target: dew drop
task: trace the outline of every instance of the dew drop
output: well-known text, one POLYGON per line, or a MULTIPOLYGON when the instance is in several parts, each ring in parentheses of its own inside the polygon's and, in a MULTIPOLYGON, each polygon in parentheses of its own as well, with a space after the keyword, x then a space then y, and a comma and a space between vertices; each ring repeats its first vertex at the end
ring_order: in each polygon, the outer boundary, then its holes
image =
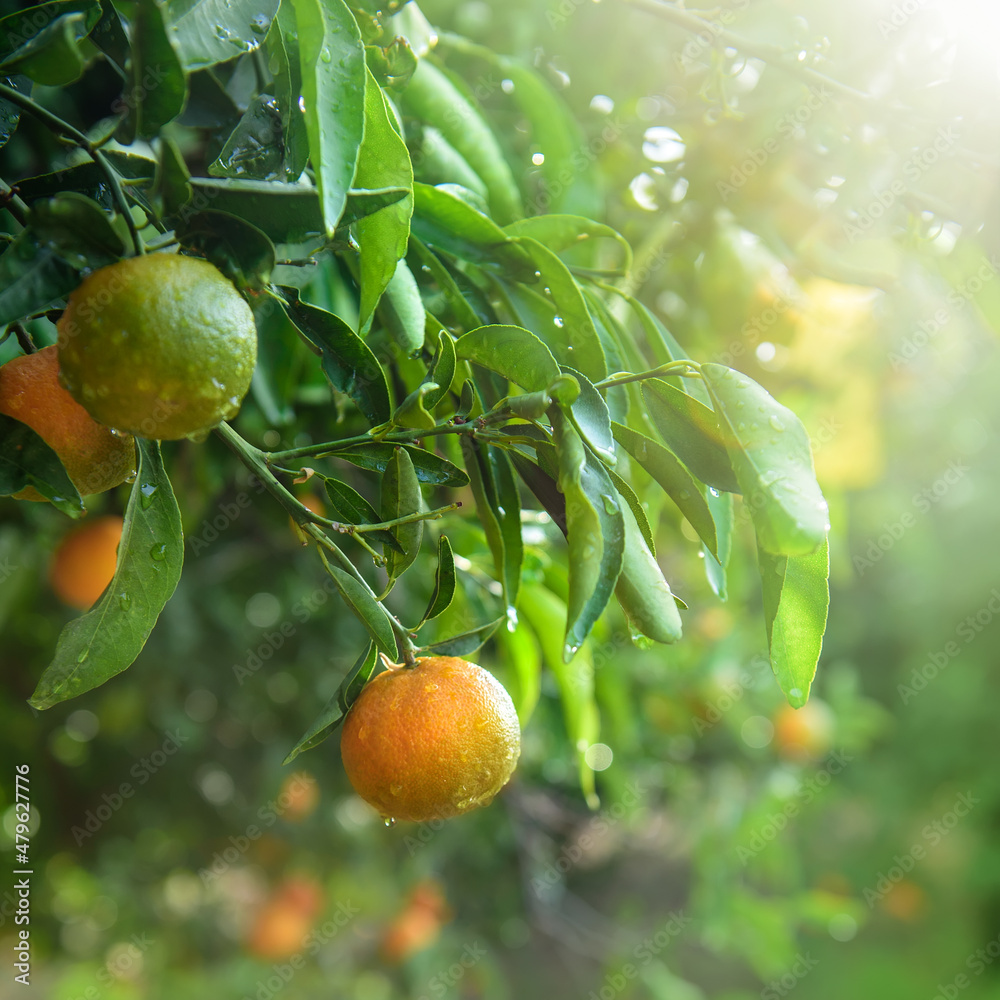
POLYGON ((154 484, 143 484, 140 488, 140 505, 143 510, 148 509, 151 505, 158 490, 158 486, 154 484))
POLYGON ((553 319, 554 325, 558 328, 563 328, 565 324, 564 320, 561 316, 557 315, 553 319))
POLYGON ((393 796, 397 796, 401 793, 403 789, 401 785, 397 784, 390 784, 390 792, 393 796))
POLYGON ((509 632, 514 632, 518 625, 518 617, 516 608, 512 606, 508 606, 506 610, 506 627, 509 632))
POLYGON ((88 658, 89 654, 89 649, 83 649, 78 655, 76 659, 76 663, 82 663, 88 658))
POLYGON ((131 605, 131 600, 130 596, 125 593, 121 593, 119 597, 119 605, 123 611, 128 611, 131 605))
POLYGON ((789 689, 788 695, 792 698, 798 699, 802 697, 802 693, 800 689, 796 687, 789 689))
POLYGON ((325 63, 330 63, 332 60, 332 53, 328 47, 324 46, 321 51, 320 56, 321 60, 325 63))
POLYGON ((772 415, 769 420, 770 426, 776 431, 780 433, 785 429, 784 425, 778 417, 774 415, 772 415))
POLYGON ((616 514, 619 510, 618 505, 610 495, 606 494, 601 494, 601 498, 603 502, 606 512, 610 515, 616 514))
POLYGON ((383 817, 384 825, 389 828, 393 827, 396 822, 395 818, 391 817, 383 817))
POLYGON ((155 543, 149 550, 150 557, 155 561, 164 561, 166 557, 166 553, 167 547, 166 543, 155 543))

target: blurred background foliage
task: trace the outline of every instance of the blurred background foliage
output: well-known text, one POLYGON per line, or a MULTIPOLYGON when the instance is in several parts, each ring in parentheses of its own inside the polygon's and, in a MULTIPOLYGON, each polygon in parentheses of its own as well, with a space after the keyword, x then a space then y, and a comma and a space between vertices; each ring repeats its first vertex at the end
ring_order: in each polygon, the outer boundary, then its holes
MULTIPOLYGON (((1000 786, 996 766, 997 639, 998 329, 999 325, 997 14, 987 3, 743 0, 711 6, 625 2, 433 0, 422 7, 433 24, 531 64, 558 89, 582 126, 581 164, 596 165, 602 187, 577 193, 637 248, 630 289, 657 312, 695 359, 726 362, 754 377, 803 417, 832 513, 832 613, 811 707, 790 716, 769 669, 752 560, 735 561, 724 604, 697 570, 698 540, 671 506, 660 511, 659 557, 687 604, 685 640, 675 647, 634 648, 622 620, 610 612, 594 639, 594 676, 601 716, 596 812, 583 802, 552 676, 545 672, 515 780, 492 807, 444 824, 385 826, 348 788, 334 739, 283 768, 280 761, 334 691, 364 641, 275 503, 254 490, 217 440, 165 448, 189 539, 183 580, 135 667, 105 686, 37 716, 25 704, 70 613, 45 581, 50 554, 71 522, 47 506, 0 501, 1 797, 3 856, 13 831, 12 764, 30 763, 34 817, 34 991, 53 1000, 188 997, 514 998, 841 998, 1000 998, 1000 786)), ((514 665, 541 656, 536 629, 494 639, 479 655, 525 706, 532 698, 514 665)), ((497 86, 481 87, 482 104, 517 164, 546 144, 497 86)), ((462 563, 465 607, 481 603, 491 557, 473 516, 447 526, 462 563)), ((258 404, 247 402, 239 426, 271 447, 312 440, 317 407, 276 428, 258 404)), ((559 589, 559 567, 531 531, 525 579, 559 589)), ((97 71, 57 97, 86 107, 115 97, 97 71)), ((491 71, 444 38, 443 60, 472 87, 491 71)), ((402 598, 419 611, 434 562, 427 545, 426 573, 411 573, 402 598)), ((0 921, 6 997, 13 926, 5 878, 0 921)), ((546 208, 541 164, 522 177, 527 205, 546 208)), ((313 370, 281 373, 321 403, 326 391, 313 370)), ((121 512, 125 493, 90 503, 93 512, 121 512)), ((6 163, 23 177, 37 165, 6 163)))

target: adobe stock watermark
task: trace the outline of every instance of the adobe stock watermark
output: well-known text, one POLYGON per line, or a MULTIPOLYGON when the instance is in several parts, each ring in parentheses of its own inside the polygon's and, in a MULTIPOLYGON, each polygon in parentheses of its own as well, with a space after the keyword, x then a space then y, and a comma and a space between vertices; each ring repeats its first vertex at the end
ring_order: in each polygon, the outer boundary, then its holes
POLYGON ((792 965, 779 977, 768 982, 760 993, 761 1000, 779 1000, 789 994, 800 982, 807 975, 819 965, 819 960, 813 958, 809 953, 803 954, 798 952, 792 965))
POLYGON ((543 873, 531 879, 531 885, 536 897, 542 897, 563 881, 564 876, 575 867, 595 843, 595 839, 617 825, 646 795, 648 790, 634 782, 628 782, 622 796, 615 804, 599 813, 588 821, 585 831, 572 842, 563 846, 555 860, 547 864, 543 873))
MULTIPOLYGON (((197 557, 227 530, 253 502, 253 498, 246 491, 242 491, 230 502, 219 503, 215 516, 203 519, 197 534, 189 535, 186 541, 193 555, 197 557)), ((250 484, 258 496, 266 490, 264 483, 255 476, 251 476, 250 484)))
POLYGON ((916 14, 922 11, 931 0, 902 0, 902 2, 894 4, 890 16, 886 18, 879 18, 877 26, 884 41, 898 32, 916 14))
POLYGON ((851 244, 862 238, 896 203, 909 190, 906 182, 915 183, 949 151, 959 138, 953 126, 940 128, 933 141, 910 156, 904 163, 901 171, 902 177, 896 177, 887 188, 877 191, 871 201, 862 209, 853 213, 850 221, 845 223, 843 230, 851 244))
POLYGON ((175 755, 182 745, 188 741, 189 735, 177 730, 172 732, 168 731, 162 745, 148 756, 142 758, 131 767, 129 773, 137 782, 124 781, 110 793, 102 793, 101 803, 86 812, 81 825, 74 825, 70 831, 78 848, 87 839, 93 836, 122 808, 126 801, 135 796, 137 788, 146 784, 175 755))
POLYGON ((773 132, 760 145, 745 149, 733 166, 727 180, 716 180, 717 191, 724 204, 749 182, 788 139, 792 138, 808 121, 832 99, 833 94, 825 85, 808 87, 808 96, 797 108, 782 115, 774 124, 773 132))
MULTIPOLYGON (((918 521, 916 514, 908 510, 902 512, 897 520, 882 522, 882 534, 868 539, 864 553, 853 555, 854 567, 860 577, 880 562, 884 557, 918 521)), ((970 470, 969 466, 957 460, 953 460, 930 485, 923 488, 912 496, 911 505, 919 515, 925 515, 948 494, 953 487, 963 480, 970 470)))
POLYGON ((587 1000, 612 1000, 627 989, 630 983, 638 978, 641 969, 650 963, 695 921, 680 910, 669 913, 669 919, 652 935, 635 946, 632 953, 634 961, 625 963, 617 970, 606 975, 598 991, 590 991, 587 1000))
POLYGON ((956 1000, 959 994, 973 984, 973 978, 981 976, 985 972, 1000 958, 1000 936, 991 939, 983 946, 978 948, 967 957, 965 967, 971 972, 972 977, 964 973, 958 973, 950 982, 943 984, 939 982, 937 986, 937 991, 931 1000, 956 1000))
POLYGON ((897 690, 904 706, 928 687, 950 663, 990 625, 1000 612, 1000 589, 994 588, 990 593, 989 600, 980 608, 965 617, 955 628, 955 635, 963 641, 950 640, 939 650, 928 651, 926 660, 919 666, 913 669, 908 684, 897 684, 897 690))
POLYGON ((939 306, 932 315, 918 322, 915 331, 902 342, 888 357, 894 371, 898 371, 919 354, 941 331, 946 328, 997 275, 1000 270, 1000 259, 995 255, 983 258, 977 270, 965 280, 953 286, 947 297, 947 306, 939 306))
POLYGON ((973 795, 971 790, 958 795, 953 806, 939 818, 924 826, 921 832, 921 841, 913 844, 905 854, 893 856, 893 865, 885 872, 879 872, 874 887, 866 887, 861 893, 871 909, 882 899, 935 848, 947 837, 981 800, 973 795))
MULTIPOLYGON (((431 977, 427 984, 427 988, 433 997, 442 997, 459 984, 468 971, 480 962, 487 954, 487 950, 480 945, 477 941, 465 945, 460 957, 454 962, 431 977)), ((430 995, 424 994, 418 1000, 431 1000, 430 995)))
POLYGON ((788 800, 780 810, 769 814, 765 823, 753 831, 746 845, 740 845, 736 851, 737 857, 744 866, 770 845, 787 826, 790 820, 798 816, 803 807, 809 805, 817 796, 854 758, 841 750, 837 750, 828 756, 823 767, 800 784, 793 797, 788 800))
POLYGON ((302 949, 289 957, 286 962, 277 963, 272 966, 271 973, 266 979, 257 979, 256 990, 252 995, 244 994, 242 1000, 270 1000, 286 988, 298 971, 306 966, 308 957, 314 957, 360 914, 360 909, 349 900, 338 902, 334 915, 309 932, 303 940, 302 949))
POLYGON ((256 816, 259 823, 250 823, 241 835, 229 836, 229 844, 221 850, 214 853, 209 866, 200 870, 199 875, 203 884, 207 885, 223 875, 246 854, 254 843, 261 838, 266 830, 270 829, 298 797, 303 788, 312 788, 313 779, 305 773, 297 773, 292 780, 279 796, 267 802, 258 809, 256 816))

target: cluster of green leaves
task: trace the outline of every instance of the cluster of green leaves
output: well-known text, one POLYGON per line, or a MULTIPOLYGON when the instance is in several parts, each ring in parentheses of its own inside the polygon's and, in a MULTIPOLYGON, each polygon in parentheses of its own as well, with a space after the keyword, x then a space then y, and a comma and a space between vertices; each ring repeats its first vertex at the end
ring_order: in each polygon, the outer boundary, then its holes
MULTIPOLYGON (((584 214, 599 211, 597 179, 578 126, 550 86, 531 70, 454 36, 438 39, 414 3, 393 15, 340 0, 259 0, 233 5, 208 0, 138 4, 128 25, 109 0, 63 0, 0 21, 0 55, 10 78, 0 96, 78 147, 73 159, 17 183, 7 250, 0 256, 0 324, 34 323, 58 308, 85 271, 122 257, 127 247, 152 252, 174 245, 212 259, 247 293, 257 316, 262 356, 252 399, 266 419, 280 427, 304 403, 290 359, 311 353, 334 391, 343 434, 318 444, 266 453, 223 425, 221 437, 288 510, 317 549, 338 591, 372 638, 341 690, 290 756, 318 742, 337 725, 381 653, 394 659, 424 650, 471 656, 499 627, 527 617, 560 684, 569 734, 583 747, 597 736, 593 686, 582 680, 591 632, 615 594, 639 642, 679 640, 682 605, 655 559, 657 533, 641 497, 661 489, 701 538, 709 582, 723 600, 736 520, 733 494, 741 494, 756 533, 772 665, 789 701, 804 704, 819 655, 827 608, 827 517, 802 423, 754 381, 726 367, 691 360, 655 314, 616 284, 630 270, 631 247, 616 231, 584 214), (447 612, 457 588, 452 544, 441 534, 433 593, 417 626, 407 627, 385 606, 385 597, 418 556, 426 522, 447 512, 428 508, 428 492, 467 487, 493 561, 500 597, 499 614, 416 645, 419 630, 447 612), (121 75, 123 96, 112 115, 82 133, 31 99, 33 84, 71 81, 102 59, 121 75), (337 475, 320 470, 332 517, 310 514, 287 489, 305 463, 333 457, 378 474, 380 510, 337 475), (523 582, 525 514, 565 535, 566 592, 523 582), (543 157, 539 186, 549 212, 525 215, 521 150, 489 119, 484 99, 503 98, 543 157), (358 543, 386 573, 378 585, 339 546, 344 537, 358 543), (468 84, 470 65, 498 85, 485 95, 468 84), (207 176, 192 176, 188 162, 207 161, 207 176), (545 625, 558 615, 561 635, 545 625)), ((115 578, 96 608, 68 627, 32 701, 43 708, 101 683, 131 663, 179 578, 183 553, 175 501, 154 444, 143 444, 115 578)), ((9 494, 29 473, 5 472, 15 449, 26 464, 33 450, 5 443, 0 468, 9 494)))

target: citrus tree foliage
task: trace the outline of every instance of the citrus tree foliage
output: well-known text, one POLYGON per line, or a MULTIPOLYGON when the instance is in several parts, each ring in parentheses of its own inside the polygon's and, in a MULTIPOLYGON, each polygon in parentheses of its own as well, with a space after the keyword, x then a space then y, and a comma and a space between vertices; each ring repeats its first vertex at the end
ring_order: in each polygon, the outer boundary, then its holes
MULTIPOLYGON (((133 254, 182 252, 208 257, 234 281, 254 309, 261 350, 252 393, 239 419, 215 430, 232 454, 285 509, 370 639, 333 700, 289 756, 316 744, 338 724, 381 654, 397 661, 424 651, 470 656, 494 635, 532 629, 559 684, 569 736, 584 748, 598 733, 587 641, 615 598, 638 644, 681 640, 685 605, 656 559, 657 517, 667 499, 697 542, 712 589, 724 601, 739 509, 747 515, 755 537, 772 667, 789 702, 804 705, 819 656, 827 609, 827 505, 816 482, 808 436, 796 415, 745 373, 690 356, 656 312, 636 296, 632 247, 602 216, 601 178, 579 126, 549 81, 529 67, 454 35, 438 36, 413 2, 398 10, 336 0, 254 0, 236 4, 156 2, 136 5, 128 24, 108 0, 47 3, 0 21, 6 142, 16 147, 27 119, 54 140, 44 165, 7 194, 7 246, 0 259, 0 322, 22 336, 57 316, 67 296, 91 270, 133 254), (122 87, 115 116, 77 126, 35 98, 38 86, 72 84, 98 64, 122 87), (434 578, 411 583, 427 600, 421 613, 394 602, 394 587, 431 554, 434 578), (526 576, 526 532, 564 570, 526 576), (322 489, 326 515, 311 513, 291 487, 304 481, 322 489), (283 430, 305 420, 308 439, 283 440, 283 430)), ((184 549, 169 470, 155 440, 142 442, 115 578, 95 608, 67 626, 30 703, 43 709, 99 685, 132 664, 181 575, 184 549)), ((4 437, 0 484, 7 495, 31 482, 71 514, 82 505, 43 443, 20 426, 4 437)), ((541 659, 518 664, 521 714, 528 715, 541 659)))

